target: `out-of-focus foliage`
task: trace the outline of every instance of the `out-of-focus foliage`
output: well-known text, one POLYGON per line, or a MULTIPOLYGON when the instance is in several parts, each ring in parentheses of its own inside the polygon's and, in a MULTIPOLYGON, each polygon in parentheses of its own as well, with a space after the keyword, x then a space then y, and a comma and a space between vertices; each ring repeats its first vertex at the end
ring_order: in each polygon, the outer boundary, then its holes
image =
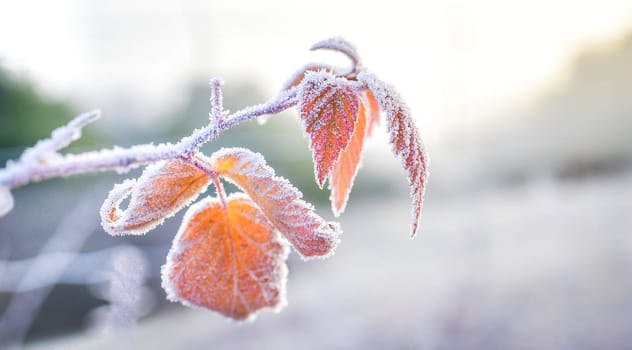
POLYGON ((76 113, 67 105, 42 96, 29 81, 16 77, 0 67, 0 147, 13 147, 29 145, 40 139, 46 138, 52 130, 68 121, 76 113))
MULTIPOLYGON (((19 77, 0 66, 0 163, 4 164, 5 160, 17 157, 24 147, 32 145, 38 140, 48 137, 52 130, 65 124, 77 114, 75 109, 67 103, 48 97, 39 92, 33 84, 24 78, 19 77)), ((90 144, 94 143, 94 132, 84 131, 84 135, 77 142, 72 144, 71 147, 85 147, 90 144)))

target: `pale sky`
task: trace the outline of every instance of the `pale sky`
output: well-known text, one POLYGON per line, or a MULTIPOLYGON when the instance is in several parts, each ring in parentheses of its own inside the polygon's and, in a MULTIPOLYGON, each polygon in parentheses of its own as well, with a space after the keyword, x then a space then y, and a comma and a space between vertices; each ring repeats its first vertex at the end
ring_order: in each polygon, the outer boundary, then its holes
POLYGON ((345 64, 344 60, 330 53, 314 53, 307 50, 315 42, 331 36, 342 36, 356 45, 366 66, 383 79, 395 85, 409 104, 417 121, 427 129, 427 138, 438 139, 453 129, 491 119, 504 109, 538 95, 563 78, 569 62, 584 47, 615 41, 627 30, 632 30, 632 0, 575 1, 567 0, 508 1, 498 0, 470 1, 426 1, 392 0, 378 3, 334 0, 320 0, 312 3, 289 0, 276 1, 130 0, 95 1, 75 0, 1 0, 0 5, 0 59, 3 65, 31 78, 47 93, 76 101, 83 108, 93 108, 112 101, 123 101, 142 116, 160 114, 184 98, 186 82, 193 76, 205 79, 217 74, 227 80, 240 73, 258 80, 272 92, 284 82, 294 69, 309 61, 324 59, 345 64))

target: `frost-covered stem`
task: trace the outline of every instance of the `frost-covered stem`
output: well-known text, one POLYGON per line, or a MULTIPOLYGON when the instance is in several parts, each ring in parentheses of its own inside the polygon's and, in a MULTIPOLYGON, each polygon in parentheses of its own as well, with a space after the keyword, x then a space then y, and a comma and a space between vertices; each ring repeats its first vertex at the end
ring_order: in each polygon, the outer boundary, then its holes
MULTIPOLYGON (((216 125, 210 124, 203 128, 195 130, 192 135, 184 137, 176 144, 171 143, 138 145, 127 148, 114 147, 114 148, 75 154, 60 155, 49 150, 61 148, 68 144, 75 139, 81 127, 99 117, 98 111, 86 113, 72 120, 69 124, 54 131, 50 139, 41 141, 34 147, 25 151, 24 155, 16 162, 9 162, 5 169, 0 169, 0 187, 13 188, 37 181, 63 176, 109 170, 125 171, 156 161, 179 158, 184 159, 192 159, 202 145, 214 139, 221 133, 239 124, 263 115, 278 113, 297 105, 296 88, 280 93, 267 102, 240 110, 225 118, 220 117, 216 125)), ((222 116, 221 99, 221 83, 218 79, 211 83, 214 89, 212 102, 213 106, 212 116, 222 116)))
POLYGON ((209 114, 210 120, 209 124, 212 128, 216 129, 218 125, 222 118, 223 110, 223 99, 221 87, 223 86, 223 80, 216 78, 212 78, 210 82, 211 88, 211 96, 210 100, 211 104, 211 113, 209 114))
POLYGON ((212 178, 218 178, 219 175, 217 173, 210 165, 211 163, 210 159, 209 159, 203 155, 198 153, 191 158, 181 158, 184 160, 195 166, 206 173, 212 178))
POLYGON ((348 72, 341 74, 351 76, 356 75, 359 71, 361 67, 361 62, 358 54, 354 46, 350 43, 343 39, 338 37, 339 38, 330 38, 319 42, 313 45, 310 49, 312 51, 321 49, 332 50, 341 53, 345 55, 349 58, 351 62, 351 66, 348 72))
POLYGON ((251 120, 259 116, 264 115, 276 114, 295 106, 298 104, 297 93, 298 95, 298 90, 296 87, 289 90, 283 91, 277 95, 274 99, 268 102, 243 109, 235 113, 229 118, 219 124, 219 129, 224 130, 228 129, 243 122, 251 120))
POLYGON ((297 89, 295 88, 281 92, 271 100, 261 104, 245 108, 234 113, 221 121, 216 128, 208 128, 198 129, 190 136, 184 138, 177 144, 181 147, 192 152, 183 154, 186 157, 191 157, 201 146, 215 138, 221 133, 237 125, 263 115, 276 114, 294 106, 298 103, 297 94, 297 89))
POLYGON ((50 138, 48 139, 38 141, 36 145, 31 148, 26 150, 21 156, 20 161, 33 161, 40 160, 62 148, 66 147, 72 142, 80 138, 81 134, 81 129, 88 124, 97 120, 100 116, 100 110, 92 110, 94 111, 87 112, 78 116, 66 125, 58 128, 53 131, 50 138))
POLYGON ((5 186, 12 188, 24 185, 29 183, 57 177, 93 172, 113 170, 126 171, 145 164, 165 159, 176 158, 180 153, 175 144, 162 144, 158 145, 138 145, 126 149, 117 147, 98 151, 92 151, 79 154, 69 154, 55 158, 47 159, 43 162, 25 162, 19 161, 0 171, 0 187, 5 186))

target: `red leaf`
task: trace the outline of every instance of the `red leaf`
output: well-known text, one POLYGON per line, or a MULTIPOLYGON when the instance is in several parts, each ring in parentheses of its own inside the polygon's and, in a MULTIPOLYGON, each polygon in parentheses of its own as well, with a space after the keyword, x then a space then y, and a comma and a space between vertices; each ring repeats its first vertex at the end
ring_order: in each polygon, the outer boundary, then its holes
POLYGON ((342 78, 337 78, 331 74, 322 72, 318 73, 308 73, 300 85, 299 98, 299 105, 301 118, 305 132, 309 135, 317 183, 322 188, 325 180, 332 170, 341 153, 347 146, 353 132, 358 113, 358 96, 354 87, 346 80, 342 78))
POLYGON ((411 227, 411 236, 415 235, 418 230, 425 188, 428 174, 427 165, 428 158, 418 131, 414 124, 408 108, 402 99, 393 87, 382 82, 370 74, 360 73, 358 79, 367 84, 379 103, 381 109, 386 115, 392 150, 400 160, 408 179, 413 205, 412 211, 413 221, 411 227))
POLYGON ((189 209, 167 257, 167 262, 162 269, 162 283, 170 300, 210 309, 237 320, 252 318, 259 309, 266 307, 280 309, 285 303, 285 289, 287 270, 285 262, 288 250, 272 225, 250 199, 242 195, 229 197, 227 207, 223 208, 218 200, 210 198, 198 202, 189 209))
POLYGON ((148 166, 137 180, 127 180, 121 184, 116 185, 109 194, 102 206, 100 212, 103 227, 110 235, 134 235, 143 234, 159 225, 167 218, 173 215, 196 198, 199 194, 204 191, 210 182, 210 176, 191 164, 178 160, 161 162, 148 166), (123 200, 131 195, 128 208, 122 211, 119 207, 123 200))
POLYGON ((284 178, 275 176, 274 170, 266 165, 264 158, 259 154, 246 149, 238 148, 221 149, 213 155, 211 162, 214 169, 218 174, 234 183, 245 191, 261 209, 267 217, 304 258, 320 256, 326 256, 332 253, 338 242, 339 229, 337 223, 327 222, 315 213, 313 207, 301 199, 302 194, 284 178))
POLYGON ((332 172, 329 183, 331 192, 330 198, 332 203, 332 209, 335 216, 339 216, 344 211, 353 183, 355 177, 359 168, 367 128, 366 119, 366 113, 367 111, 363 102, 361 101, 357 121, 353 135, 346 150, 342 152, 340 157, 336 163, 332 172))

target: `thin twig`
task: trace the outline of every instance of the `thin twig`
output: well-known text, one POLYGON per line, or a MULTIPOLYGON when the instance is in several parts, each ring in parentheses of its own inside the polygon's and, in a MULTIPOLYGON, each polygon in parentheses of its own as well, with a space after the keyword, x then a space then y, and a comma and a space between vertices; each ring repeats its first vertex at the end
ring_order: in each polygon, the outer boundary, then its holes
POLYGON ((118 147, 75 154, 60 155, 49 150, 58 149, 65 146, 75 139, 81 127, 98 117, 98 112, 92 112, 81 115, 73 120, 65 126, 56 130, 50 138, 40 142, 32 148, 24 152, 24 156, 14 162, 9 162, 6 168, 0 170, 0 188, 14 188, 33 182, 64 176, 102 171, 112 171, 125 172, 137 167, 157 161, 177 158, 186 159, 191 159, 204 144, 214 139, 221 133, 239 124, 253 119, 261 115, 274 114, 295 106, 297 102, 295 89, 282 92, 267 102, 240 110, 229 116, 225 119, 221 117, 223 112, 221 104, 221 81, 215 78, 212 83, 213 87, 211 122, 205 127, 194 131, 192 135, 184 137, 177 143, 147 144, 123 148, 118 147))

